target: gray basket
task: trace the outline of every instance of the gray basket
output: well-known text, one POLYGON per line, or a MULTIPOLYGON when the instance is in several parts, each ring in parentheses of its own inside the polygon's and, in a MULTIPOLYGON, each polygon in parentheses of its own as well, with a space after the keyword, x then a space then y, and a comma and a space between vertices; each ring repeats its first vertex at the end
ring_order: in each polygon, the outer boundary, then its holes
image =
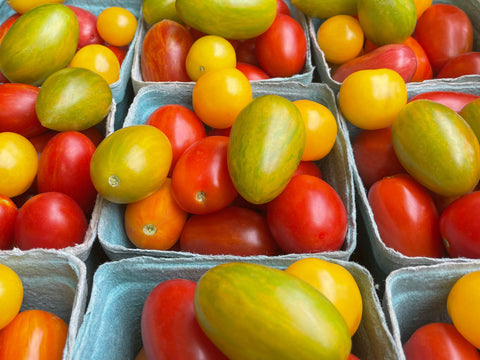
POLYGON ((21 279, 24 291, 24 296, 21 311, 33 309, 38 309, 51 312, 63 319, 68 325, 68 333, 62 359, 67 360, 72 358, 74 346, 79 328, 82 323, 87 301, 87 293, 86 270, 85 264, 76 257, 61 252, 45 250, 33 250, 28 252, 14 251, 8 254, 0 253, 0 263, 12 268, 21 279))
MULTIPOLYGON (((347 163, 346 134, 345 129, 341 122, 338 122, 338 134, 336 142, 331 152, 317 163, 322 171, 322 176, 329 184, 333 186, 342 199, 348 213, 348 228, 345 241, 340 251, 326 252, 329 257, 348 260, 354 250, 356 245, 356 211, 354 197, 354 186, 350 167, 347 163)), ((158 257, 197 258, 203 258, 204 256, 187 252, 166 250, 165 251, 136 248, 128 239, 124 230, 124 215, 125 205, 119 205, 104 199, 98 226, 98 238, 108 257, 113 260, 117 260, 127 257, 145 255, 158 257)), ((149 85, 141 89, 134 99, 124 123, 124 127, 137 124, 144 124, 152 112, 160 106, 171 103, 184 105, 192 109, 191 101, 192 89, 188 84, 176 83, 149 85)), ((275 94, 283 96, 290 100, 307 99, 319 102, 329 108, 338 120, 338 114, 333 93, 326 85, 317 83, 304 84, 292 83, 288 85, 277 83, 256 83, 252 85, 254 97, 266 94, 275 94)), ((287 254, 274 257, 290 259, 299 258, 299 254, 287 254)), ((212 257, 224 257, 231 260, 238 259, 244 259, 243 257, 223 255, 216 255, 212 257)), ((255 256, 252 258, 265 259, 267 256, 255 256)))

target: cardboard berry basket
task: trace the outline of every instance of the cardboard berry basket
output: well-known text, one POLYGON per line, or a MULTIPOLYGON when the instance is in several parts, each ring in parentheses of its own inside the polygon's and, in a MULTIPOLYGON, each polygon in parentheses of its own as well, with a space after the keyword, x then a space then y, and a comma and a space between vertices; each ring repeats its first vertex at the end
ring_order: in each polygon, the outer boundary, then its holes
POLYGON ((447 312, 447 299, 450 289, 459 278, 471 272, 480 271, 480 262, 476 261, 461 263, 448 262, 427 266, 419 266, 407 267, 393 271, 386 279, 385 293, 382 299, 382 305, 386 315, 386 319, 394 339, 397 348, 400 349, 401 359, 405 359, 402 346, 418 328, 432 322, 444 322, 452 324, 452 321, 447 312))
POLYGON ((86 267, 84 263, 75 256, 52 250, 35 250, 27 252, 14 251, 8 254, 0 253, 0 263, 9 267, 15 271, 22 281, 24 293, 21 311, 34 309, 38 309, 50 312, 58 316, 68 324, 68 333, 62 359, 67 360, 71 359, 78 331, 83 320, 87 301, 86 267))
MULTIPOLYGON (((313 61, 317 74, 321 80, 323 82, 327 84, 336 92, 339 90, 341 83, 333 79, 331 75, 331 66, 326 60, 323 52, 318 45, 317 36, 318 29, 325 19, 320 19, 312 17, 307 17, 308 28, 309 32, 310 40, 312 47, 312 53, 313 61)), ((480 22, 478 21, 480 18, 480 3, 476 0, 458 0, 454 1, 450 0, 434 0, 433 4, 439 3, 446 4, 451 4, 459 7, 469 16, 473 28, 474 38, 473 51, 480 51, 480 22)), ((458 78, 453 78, 443 79, 447 82, 456 83, 466 81, 476 81, 480 80, 480 75, 466 75, 458 78)), ((429 80, 424 80, 423 82, 429 83, 437 81, 434 79, 429 80)))
MULTIPOLYGON (((307 43, 306 61, 304 67, 300 73, 287 78, 281 77, 272 78, 264 80, 258 80, 254 82, 264 82, 271 83, 276 82, 295 81, 303 83, 308 83, 312 82, 314 71, 314 67, 312 63, 312 56, 310 43, 310 39, 308 31, 308 26, 306 17, 291 4, 290 0, 285 0, 285 2, 289 7, 292 16, 302 27, 304 31, 307 43)), ((144 81, 142 77, 140 57, 142 49, 143 41, 148 30, 148 27, 145 21, 141 21, 139 32, 135 45, 135 51, 131 71, 131 76, 134 92, 136 95, 140 88, 154 84, 157 82, 149 81, 144 81)), ((192 86, 193 86, 194 82, 186 82, 192 86)))
MULTIPOLYGON (((339 194, 346 208, 348 219, 348 228, 345 240, 342 247, 338 251, 324 252, 330 257, 346 260, 350 258, 356 246, 356 211, 354 197, 354 188, 350 165, 347 164, 345 130, 341 122, 337 122, 338 126, 338 132, 336 142, 331 152, 317 163, 321 170, 323 179, 329 183, 339 194)), ((190 258, 200 258, 204 256, 182 251, 139 249, 129 241, 124 229, 124 219, 125 205, 116 204, 104 199, 102 205, 98 228, 98 239, 108 257, 112 260, 117 260, 127 257, 145 255, 159 257, 190 258)), ((124 123, 124 127, 139 124, 144 124, 152 112, 162 105, 171 104, 180 104, 192 109, 191 97, 193 88, 186 84, 171 83, 169 84, 157 84, 142 88, 135 97, 124 123)), ((281 95, 290 100, 307 99, 321 103, 329 109, 338 120, 338 112, 336 108, 333 93, 325 84, 313 83, 308 84, 292 83, 288 85, 277 83, 257 83, 252 85, 254 97, 269 94, 281 95)), ((274 257, 289 259, 298 258, 299 254, 285 254, 274 257)), ((232 259, 242 259, 242 257, 230 255, 216 255, 216 257, 232 259)), ((253 256, 253 258, 266 259, 266 256, 253 256)))
MULTIPOLYGON (((101 264, 95 274, 91 298, 75 344, 73 359, 94 358, 98 360, 117 359, 134 359, 142 346, 140 322, 143 305, 147 296, 154 287, 163 281, 180 278, 196 281, 209 269, 218 264, 228 262, 228 259, 215 259, 211 258, 201 261, 193 259, 183 259, 179 261, 172 259, 164 259, 143 256, 101 264)), ((363 302, 363 312, 360 326, 352 338, 352 352, 362 359, 383 360, 398 359, 398 350, 394 345, 378 298, 375 291, 372 278, 366 269, 354 262, 330 259, 329 261, 342 265, 352 274, 360 289, 363 302)), ((292 260, 271 258, 260 262, 261 264, 285 270, 292 260)), ((248 260, 257 264, 259 260, 248 260)))

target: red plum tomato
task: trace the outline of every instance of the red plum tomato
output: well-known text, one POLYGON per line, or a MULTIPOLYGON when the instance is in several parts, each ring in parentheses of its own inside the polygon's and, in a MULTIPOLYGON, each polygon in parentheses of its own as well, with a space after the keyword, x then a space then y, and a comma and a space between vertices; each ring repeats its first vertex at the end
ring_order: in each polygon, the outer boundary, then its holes
POLYGON ((248 80, 252 81, 256 80, 260 80, 269 79, 270 77, 267 73, 260 68, 254 65, 246 63, 237 62, 236 67, 239 70, 246 76, 248 80))
POLYGON ((436 78, 456 78, 465 75, 476 75, 480 74, 480 52, 471 51, 471 52, 464 53, 457 56, 448 61, 441 69, 438 74, 436 78))
POLYGON ((277 15, 280 14, 291 16, 291 13, 289 8, 287 4, 284 0, 276 0, 277 4, 277 15))
POLYGON ((8 250, 13 248, 14 238, 14 226, 17 213, 18 209, 16 205, 11 198, 4 195, 0 194, 0 250, 8 250))
POLYGON ((75 14, 77 18, 78 22, 79 32, 77 50, 87 45, 96 44, 103 44, 104 42, 97 29, 97 16, 85 8, 71 5, 67 5, 75 14))
POLYGON ((236 54, 237 62, 242 63, 246 63, 262 68, 257 58, 255 46, 256 42, 256 38, 250 38, 252 39, 240 40, 235 50, 236 54))
POLYGON ((300 161, 299 165, 298 166, 293 175, 293 176, 302 174, 306 174, 318 177, 318 178, 322 178, 322 174, 320 169, 317 164, 313 161, 300 161))
POLYGON ((480 97, 479 96, 471 93, 462 92, 458 91, 439 90, 437 91, 428 91, 415 95, 408 100, 408 102, 414 101, 420 99, 425 99, 440 103, 459 113, 463 108, 466 105, 470 102, 480 97))

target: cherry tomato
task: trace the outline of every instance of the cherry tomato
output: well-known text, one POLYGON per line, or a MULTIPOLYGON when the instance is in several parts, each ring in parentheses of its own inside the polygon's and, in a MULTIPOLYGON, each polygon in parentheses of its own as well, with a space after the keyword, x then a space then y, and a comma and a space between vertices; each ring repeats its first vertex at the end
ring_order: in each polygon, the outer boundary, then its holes
POLYGON ((470 93, 455 91, 440 90, 436 91, 428 91, 415 95, 407 101, 410 102, 420 99, 425 99, 437 102, 446 106, 458 113, 462 110, 465 105, 478 98, 480 96, 470 93))
POLYGON ((19 18, 21 14, 17 13, 15 13, 2 22, 0 26, 0 43, 2 40, 6 33, 17 19, 19 18))
POLYGON ((322 174, 320 169, 316 163, 312 161, 300 161, 299 165, 298 166, 293 175, 293 176, 302 174, 306 174, 318 177, 318 178, 322 178, 322 174))
POLYGON ((71 61, 69 66, 74 67, 86 68, 102 76, 107 82, 110 85, 119 80, 120 74, 120 64, 117 57, 113 51, 103 45, 97 44, 91 44, 83 47, 76 52, 71 61))
POLYGON ((241 256, 262 255, 274 255, 278 254, 279 250, 271 234, 265 217, 254 211, 246 208, 230 206, 212 213, 201 215, 194 215, 188 219, 185 225, 180 238, 180 244, 181 250, 196 253, 208 255, 237 255, 241 256))
POLYGON ((105 137, 103 133, 98 127, 94 126, 90 127, 80 131, 80 132, 88 137, 96 147, 98 146, 105 137))
POLYGON ((4 195, 0 194, 0 250, 7 250, 13 248, 14 236, 14 227, 16 216, 18 211, 17 206, 12 199, 4 195))
POLYGON ((411 48, 414 52, 416 57, 417 63, 416 71, 410 81, 413 82, 420 82, 429 79, 433 79, 433 74, 431 65, 427 55, 423 48, 413 36, 409 36, 403 43, 411 48))
POLYGON ((284 0, 276 0, 277 2, 277 15, 280 14, 291 16, 291 13, 289 8, 287 4, 284 0))
POLYGON ((252 39, 240 40, 236 48, 236 54, 237 62, 246 63, 262 68, 260 64, 257 57, 255 47, 256 42, 256 38, 250 38, 252 39))
POLYGON ((65 5, 68 7, 74 12, 77 18, 79 30, 78 42, 77 46, 77 50, 87 45, 94 44, 100 44, 104 43, 104 41, 98 32, 96 24, 97 20, 97 16, 88 10, 82 7, 70 5, 65 5))
POLYGON ((123 46, 121 47, 108 44, 103 45, 105 46, 113 52, 116 56, 119 62, 120 66, 121 66, 127 54, 128 50, 128 46, 123 46))
POLYGON ((444 250, 438 227, 439 218, 436 206, 428 191, 409 175, 405 174, 398 174, 393 176, 383 178, 372 185, 368 192, 368 199, 381 239, 386 246, 395 250, 406 256, 421 256, 439 258, 444 256, 444 250))
POLYGON ((416 7, 417 19, 419 18, 428 7, 432 5, 432 0, 414 0, 415 6, 416 7))
POLYGON ((191 145, 181 156, 177 162, 172 175, 172 188, 174 196, 181 208, 190 213, 197 214, 204 214, 213 212, 222 209, 232 202, 238 194, 233 184, 228 171, 227 158, 228 137, 224 136, 208 136, 191 145))
POLYGON ((0 332, 4 328, 16 317, 20 310, 23 299, 23 287, 21 279, 13 269, 6 265, 0 263, 0 306, 2 310, 0 313, 0 332))
POLYGON ((268 79, 271 77, 266 73, 261 69, 261 68, 251 64, 239 62, 237 62, 236 67, 239 70, 246 76, 248 80, 252 81, 253 80, 259 80, 268 79))
POLYGON ((471 51, 469 52, 463 53, 449 60, 440 70, 436 78, 456 78, 465 75, 480 74, 480 52, 471 51))
POLYGON ((267 220, 273 236, 280 248, 286 253, 308 253, 339 250, 344 242, 348 227, 347 211, 340 197, 333 187, 323 180, 317 177, 309 175, 298 175, 291 178, 283 192, 267 204, 267 220))
POLYGON ((97 30, 104 41, 112 45, 119 46, 125 46, 130 44, 134 37, 137 26, 137 20, 134 14, 124 8, 116 6, 112 6, 103 10, 97 17, 97 30))
POLYGON ((288 15, 278 14, 270 27, 263 33, 256 38, 255 49, 257 58, 262 69, 272 77, 290 77, 301 72, 305 64, 307 49, 306 37, 302 27, 295 19, 288 15))

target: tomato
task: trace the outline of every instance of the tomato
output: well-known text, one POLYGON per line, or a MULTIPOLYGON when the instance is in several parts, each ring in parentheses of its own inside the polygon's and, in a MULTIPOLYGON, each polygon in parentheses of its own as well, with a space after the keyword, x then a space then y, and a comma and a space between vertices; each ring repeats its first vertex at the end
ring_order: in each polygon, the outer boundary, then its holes
POLYGON ((233 184, 228 171, 227 158, 228 137, 224 136, 209 136, 192 144, 180 157, 174 169, 172 176, 172 188, 174 196, 181 208, 190 213, 197 214, 204 214, 213 212, 222 209, 232 202, 238 194, 233 184))
POLYGON ((5 328, 15 317, 19 313, 23 300, 23 287, 21 279, 13 269, 6 265, 0 263, 0 306, 2 310, 0 314, 0 334, 2 329, 5 328))
POLYGON ((468 342, 456 329, 452 324, 441 322, 431 322, 417 328, 409 338, 403 345, 403 351, 407 360, 423 360, 427 359, 446 360, 476 360, 480 359, 480 355, 473 345, 468 342))
POLYGON ((223 136, 230 136, 231 128, 232 127, 228 127, 228 128, 219 129, 215 128, 211 128, 207 130, 207 136, 214 136, 218 135, 223 136))
POLYGON ((73 131, 65 131, 59 133, 49 140, 41 154, 38 167, 37 180, 38 192, 49 192, 53 191, 65 193, 77 202, 88 217, 93 211, 97 195, 97 192, 91 180, 90 173, 90 162, 96 148, 90 139, 85 135, 79 132, 73 131))
POLYGON ((414 0, 415 5, 416 9, 416 13, 417 19, 419 18, 428 7, 432 5, 432 0, 414 0))
POLYGON ((463 53, 470 52, 473 47, 473 29, 469 18, 465 12, 457 6, 450 4, 442 4, 434 4, 427 8, 417 22, 413 35, 425 51, 430 61, 434 75, 436 75, 447 61, 463 53))
POLYGON ((124 216, 124 226, 127 237, 137 248, 146 249, 165 250, 169 249, 176 243, 179 238, 186 220, 187 220, 187 213, 179 207, 173 196, 172 190, 171 179, 167 178, 159 190, 155 192, 146 198, 136 202, 127 204, 124 216))
POLYGON ((1 42, 4 36, 9 29, 13 24, 20 16, 22 14, 16 13, 10 16, 0 24, 0 42, 1 42))
POLYGON ((266 73, 261 69, 261 68, 251 64, 241 62, 237 62, 236 67, 239 70, 246 76, 248 80, 252 81, 253 80, 259 80, 268 79, 271 77, 266 73))
POLYGON ((368 192, 368 202, 371 208, 381 239, 386 246, 393 249, 406 256, 421 256, 439 258, 444 256, 444 251, 438 227, 439 217, 435 204, 428 191, 409 175, 405 174, 399 174, 383 178, 372 185, 368 192))
POLYGON ((320 48, 324 54, 326 60, 334 64, 341 64, 350 60, 358 56, 363 48, 364 40, 364 36, 363 31, 358 20, 352 16, 348 15, 335 15, 322 22, 317 30, 316 39, 320 48))
POLYGON ((25 359, 48 360, 62 360, 68 333, 68 326, 66 322, 55 314, 47 311, 36 309, 21 311, 9 325, 0 331, 0 358, 5 359, 25 359))
POLYGON ((213 359, 224 360, 228 359, 216 347, 201 329, 196 319, 193 302, 196 283, 193 281, 179 278, 164 280, 152 289, 144 302, 141 317, 141 335, 146 357, 150 359, 161 359, 178 360, 182 359, 197 360, 209 360, 213 359))
POLYGON ((146 121, 146 125, 151 125, 159 129, 166 135, 170 142, 172 149, 172 162, 170 167, 169 174, 171 176, 176 163, 181 154, 191 145, 195 142, 206 136, 205 128, 199 117, 191 110, 185 106, 178 104, 167 104, 155 109, 146 121))
POLYGON ((346 119, 354 125, 362 129, 368 129, 372 130, 390 126, 396 116, 407 102, 407 90, 405 82, 401 76, 395 71, 390 69, 375 69, 371 70, 363 70, 357 71, 349 75, 343 82, 340 87, 338 95, 338 103, 340 111, 346 119), (382 88, 382 92, 377 90, 382 88))
POLYGON ((412 77, 410 81, 413 82, 420 82, 429 79, 433 79, 433 74, 431 65, 427 55, 423 48, 413 36, 409 36, 403 43, 403 44, 408 46, 414 51, 416 58, 417 65, 416 70, 412 77))
POLYGON ((277 2, 277 15, 280 14, 291 16, 291 13, 289 8, 287 4, 284 0, 276 0, 277 2))
POLYGON ((316 163, 312 161, 300 161, 299 165, 298 166, 293 175, 293 176, 302 174, 306 174, 318 177, 318 178, 322 178, 322 174, 320 169, 316 163))
POLYGON ((124 46, 120 47, 108 44, 103 45, 105 46, 113 52, 116 56, 119 62, 120 66, 121 66, 127 54, 129 46, 124 46))
POLYGON ((246 63, 259 67, 261 67, 257 57, 255 48, 256 42, 256 38, 250 38, 252 39, 240 40, 235 50, 236 54, 237 62, 246 63))
POLYGON ((267 220, 271 231, 279 247, 286 253, 310 253, 326 251, 335 251, 340 249, 344 241, 348 226, 347 212, 340 197, 333 187, 323 180, 317 177, 309 175, 298 175, 291 178, 283 192, 267 204, 267 220))
POLYGON ((58 192, 47 192, 38 194, 27 200, 19 210, 17 216, 15 223, 14 236, 14 245, 22 250, 26 250, 36 248, 61 249, 75 245, 83 242, 85 237, 88 226, 87 220, 81 208, 72 198, 65 194, 58 192))
POLYGON ((66 5, 74 12, 77 18, 79 27, 79 34, 78 41, 77 50, 87 45, 94 44, 103 44, 104 42, 97 29, 96 22, 97 24, 97 16, 85 8, 71 5, 66 5))
POLYGON ((360 360, 358 357, 351 353, 350 353, 347 359, 348 360, 360 360))
POLYGON ((241 256, 264 255, 270 256, 278 254, 279 250, 271 234, 265 217, 255 211, 245 208, 234 206, 229 206, 215 212, 202 215, 194 215, 188 219, 185 225, 180 238, 180 244, 181 250, 206 255, 236 255, 241 256))
POLYGON ((473 271, 460 277, 454 284, 448 293, 447 302, 447 310, 453 324, 460 334, 478 349, 480 349, 480 329, 478 326, 480 319, 480 309, 478 305, 480 302, 480 271, 473 271))
POLYGON ((148 360, 145 353, 144 347, 142 347, 137 354, 134 360, 148 360))
POLYGON ((361 293, 355 279, 346 268, 341 265, 325 260, 308 257, 295 261, 285 269, 286 272, 296 276, 309 283, 317 289, 330 300, 341 314, 346 322, 352 336, 357 331, 362 317, 363 309, 363 303, 361 293))
POLYGON ((94 126, 91 127, 80 131, 80 132, 88 137, 96 147, 98 146, 105 137, 103 133, 98 127, 94 126))
POLYGON ((256 38, 255 49, 257 58, 262 69, 271 77, 290 77, 301 72, 305 64, 307 49, 306 37, 302 27, 295 19, 288 15, 278 14, 270 27, 263 33, 256 38))
POLYGON ((469 52, 463 53, 451 59, 442 67, 437 75, 437 78, 454 78, 466 75, 476 74, 480 74, 480 52, 471 51, 469 52))
POLYGON ((7 2, 8 6, 17 12, 21 14, 22 14, 32 9, 37 6, 49 3, 62 3, 66 0, 10 0, 7 2))
POLYGON ((7 250, 12 249, 14 240, 14 227, 16 216, 18 211, 17 206, 12 199, 4 195, 0 194, 0 250, 7 250))
POLYGON ((371 185, 384 177, 406 172, 397 157, 392 144, 391 127, 372 130, 360 130, 351 142, 356 166, 360 177, 366 189, 370 188, 371 185))
POLYGON ((439 90, 437 91, 428 91, 415 95, 407 101, 410 102, 420 99, 425 99, 437 102, 446 106, 458 113, 462 110, 465 105, 466 105, 480 96, 470 93, 455 91, 439 90))
POLYGON ((125 46, 130 44, 134 37, 137 26, 137 20, 134 14, 124 8, 116 6, 112 6, 103 10, 97 17, 97 30, 104 41, 112 45, 119 46, 125 46))
POLYGON ((91 44, 83 47, 77 51, 70 62, 69 66, 74 67, 86 68, 102 76, 107 82, 110 85, 119 80, 120 72, 120 64, 117 57, 113 51, 103 45, 97 44, 91 44))

